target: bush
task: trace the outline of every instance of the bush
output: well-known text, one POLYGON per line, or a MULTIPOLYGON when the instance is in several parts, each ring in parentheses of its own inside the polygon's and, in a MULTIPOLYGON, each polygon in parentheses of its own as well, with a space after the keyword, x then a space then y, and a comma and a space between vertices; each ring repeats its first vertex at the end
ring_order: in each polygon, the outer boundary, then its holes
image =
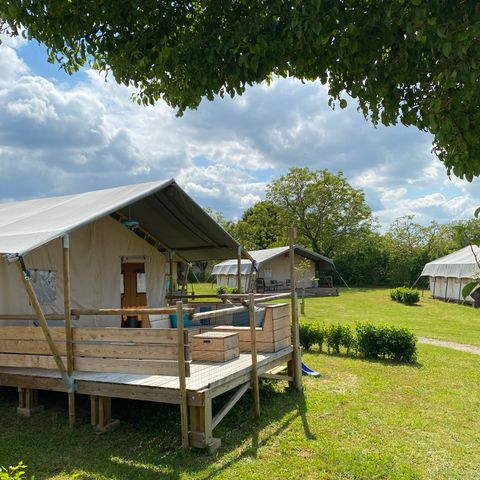
POLYGON ((234 294, 238 293, 238 288, 236 287, 232 288, 225 285, 221 285, 217 287, 216 292, 217 295, 234 294))
POLYGON ((376 325, 368 323, 356 324, 356 347, 358 355, 367 358, 376 358, 381 357, 390 359, 401 362, 412 363, 416 361, 416 337, 411 331, 403 327, 395 327, 391 325, 376 325))
POLYGON ((394 327, 390 325, 386 325, 383 330, 384 352, 385 356, 399 362, 414 363, 416 360, 416 336, 409 329, 402 327, 394 327))
POLYGON ((313 328, 311 324, 303 323, 305 322, 300 322, 299 327, 299 338, 300 344, 304 350, 308 351, 315 343, 315 333, 313 328))
POLYGON ((342 328, 341 343, 340 341, 341 346, 345 348, 346 350, 347 356, 350 352, 351 348, 356 346, 356 339, 354 333, 352 329, 349 325, 343 325, 342 328))
POLYGON ((311 323, 313 332, 314 344, 317 344, 321 353, 323 350, 323 345, 325 338, 325 326, 323 323, 322 325, 318 324, 312 324, 311 323))
POLYGON ((419 302, 420 298, 420 292, 416 289, 405 287, 398 287, 390 290, 390 296, 392 300, 408 305, 412 305, 419 302))
POLYGON ((340 353, 340 346, 342 342, 343 329, 344 327, 340 324, 332 324, 327 327, 325 332, 326 342, 329 354, 331 348, 336 354, 340 353))
POLYGON ((380 331, 377 326, 369 323, 361 323, 356 325, 356 349, 359 356, 366 358, 376 358, 382 354, 382 342, 380 336, 380 331))
POLYGON ((26 465, 22 462, 15 466, 11 466, 7 468, 0 466, 0 480, 24 480, 26 477, 26 465))
POLYGON ((303 348, 308 351, 314 345, 318 345, 321 352, 322 351, 325 334, 325 329, 323 325, 316 324, 312 323, 308 323, 300 322, 299 326, 300 332, 300 343, 303 348))

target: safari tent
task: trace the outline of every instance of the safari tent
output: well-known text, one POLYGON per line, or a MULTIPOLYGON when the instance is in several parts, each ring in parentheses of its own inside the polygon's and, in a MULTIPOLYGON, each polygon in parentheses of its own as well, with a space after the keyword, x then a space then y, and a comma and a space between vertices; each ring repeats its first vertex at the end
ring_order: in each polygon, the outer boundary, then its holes
MULTIPOLYGON (((8 261, 0 263, 0 314, 4 315, 32 312, 14 263, 20 258, 29 272, 35 292, 46 315, 61 315, 64 309, 62 259, 63 253, 62 242, 68 241, 70 254, 71 304, 72 309, 115 308, 146 305, 157 307, 165 305, 166 287, 178 261, 188 262, 196 260, 227 258, 237 253, 238 244, 172 180, 133 185, 73 195, 0 204, 0 252, 8 261)), ((79 320, 82 325, 120 326, 120 317, 101 317, 94 315, 85 315, 79 320)))
POLYGON ((260 413, 258 388, 259 376, 288 381, 299 390, 302 386, 298 320, 295 292, 267 296, 243 294, 202 303, 189 303, 187 294, 176 298, 171 289, 176 263, 183 263, 187 272, 191 262, 198 260, 251 259, 250 255, 172 180, 168 180, 58 197, 44 198, 0 204, 0 349, 0 386, 19 388, 18 414, 29 416, 42 410, 40 390, 64 392, 68 395, 68 420, 72 428, 76 421, 75 399, 77 394, 90 396, 91 424, 98 432, 106 432, 119 423, 111 418, 111 398, 135 399, 179 405, 182 445, 216 450, 221 440, 213 437, 213 430, 246 392, 253 387, 256 416, 260 413), (215 397, 233 391, 232 397, 218 412, 214 412, 212 402, 215 397), (177 300, 174 306, 168 306, 166 290, 169 283, 169 301, 177 300))
MULTIPOLYGON (((248 252, 254 261, 241 260, 241 272, 242 290, 248 291, 250 282, 257 287, 257 290, 278 291, 290 289, 289 247, 285 246, 248 252)), ((333 287, 333 282, 331 274, 335 267, 332 260, 313 251, 299 246, 294 246, 295 256, 295 264, 297 269, 303 261, 306 268, 301 271, 297 270, 298 287, 303 287, 312 292, 318 291, 337 293, 337 289, 333 287)), ((238 283, 237 275, 238 269, 238 260, 230 259, 213 266, 212 273, 217 284, 235 288, 238 283)))
POLYGON ((480 261, 480 247, 473 245, 463 248, 446 256, 440 258, 426 264, 421 274, 423 276, 428 276, 431 294, 433 298, 440 299, 450 302, 465 302, 473 304, 475 300, 470 296, 465 299, 462 296, 462 290, 465 285, 472 281, 474 277, 480 273, 480 269, 476 260, 480 261))

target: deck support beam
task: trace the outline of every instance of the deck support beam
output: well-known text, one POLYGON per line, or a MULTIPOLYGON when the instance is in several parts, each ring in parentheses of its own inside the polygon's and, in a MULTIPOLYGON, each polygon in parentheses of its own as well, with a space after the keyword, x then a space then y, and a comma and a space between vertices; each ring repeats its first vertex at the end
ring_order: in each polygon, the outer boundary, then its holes
POLYGON ((111 397, 91 395, 90 397, 91 411, 91 423, 97 433, 102 434, 112 430, 120 424, 119 420, 112 420, 111 415, 111 397))
POLYGON ((177 327, 178 351, 179 386, 180 388, 180 403, 181 425, 182 448, 188 448, 189 444, 188 421, 187 395, 186 382, 185 355, 185 337, 184 330, 183 307, 182 301, 176 301, 177 327))
MULTIPOLYGON (((73 374, 74 368, 73 343, 72 338, 71 303, 71 291, 70 268, 70 245, 69 236, 67 233, 63 238, 63 275, 64 297, 64 316, 66 340, 67 366, 67 375, 71 378, 73 374)), ((68 397, 69 424, 70 428, 74 427, 76 419, 75 408, 75 394, 73 390, 67 393, 68 397)))
POLYGON ((18 388, 19 400, 19 404, 17 410, 17 414, 23 416, 30 417, 34 414, 44 410, 44 406, 38 404, 38 390, 29 388, 18 388))
POLYGON ((301 364, 301 352, 299 338, 298 300, 297 296, 296 287, 295 256, 295 251, 294 244, 296 236, 296 229, 292 226, 289 230, 289 249, 290 271, 291 303, 291 319, 292 323, 291 327, 293 351, 292 356, 292 362, 289 366, 289 370, 288 375, 293 377, 293 381, 290 385, 300 392, 303 388, 301 364))
POLYGON ((252 362, 251 383, 253 392, 255 415, 256 419, 260 418, 260 408, 259 385, 258 373, 257 364, 257 354, 256 331, 255 305, 254 300, 254 294, 250 292, 249 299, 249 317, 251 340, 251 352, 252 362))
POLYGON ((189 415, 190 423, 189 442, 190 446, 197 448, 208 449, 209 453, 214 453, 221 445, 221 440, 218 438, 214 438, 212 433, 213 429, 212 422, 212 399, 207 389, 204 393, 204 406, 189 406, 189 415))

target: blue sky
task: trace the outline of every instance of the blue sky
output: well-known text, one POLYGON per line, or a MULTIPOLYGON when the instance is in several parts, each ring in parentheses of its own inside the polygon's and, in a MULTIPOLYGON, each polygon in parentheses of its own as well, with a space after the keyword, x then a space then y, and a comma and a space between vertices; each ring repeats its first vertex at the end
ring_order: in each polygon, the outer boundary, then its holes
POLYGON ((222 212, 228 218, 237 218, 245 208, 264 197, 265 184, 294 166, 342 171, 353 185, 364 190, 369 204, 384 228, 400 215, 414 214, 419 222, 426 223, 435 220, 441 223, 461 218, 470 218, 476 206, 480 205, 479 181, 471 183, 447 177, 444 167, 431 153, 431 135, 401 126, 374 128, 356 109, 352 100, 346 110, 328 108, 325 88, 318 83, 303 84, 292 79, 274 81, 271 86, 259 85, 249 88, 243 97, 203 102, 198 110, 188 112, 180 119, 166 104, 159 102, 155 107, 140 107, 129 99, 132 91, 115 83, 111 76, 107 81, 96 72, 86 69, 71 77, 47 62, 47 55, 44 46, 18 39, 7 39, 0 47, 0 173, 2 185, 0 201, 68 193, 173 177, 203 206, 222 212))

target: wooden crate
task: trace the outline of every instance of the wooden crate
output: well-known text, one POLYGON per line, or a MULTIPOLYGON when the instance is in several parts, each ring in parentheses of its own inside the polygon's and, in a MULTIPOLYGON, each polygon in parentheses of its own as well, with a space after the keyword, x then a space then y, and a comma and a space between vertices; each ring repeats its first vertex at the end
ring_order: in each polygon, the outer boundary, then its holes
POLYGON ((191 348, 193 361, 220 362, 224 362, 230 360, 239 356, 239 335, 235 332, 227 332, 210 331, 195 335, 192 338, 191 348))

